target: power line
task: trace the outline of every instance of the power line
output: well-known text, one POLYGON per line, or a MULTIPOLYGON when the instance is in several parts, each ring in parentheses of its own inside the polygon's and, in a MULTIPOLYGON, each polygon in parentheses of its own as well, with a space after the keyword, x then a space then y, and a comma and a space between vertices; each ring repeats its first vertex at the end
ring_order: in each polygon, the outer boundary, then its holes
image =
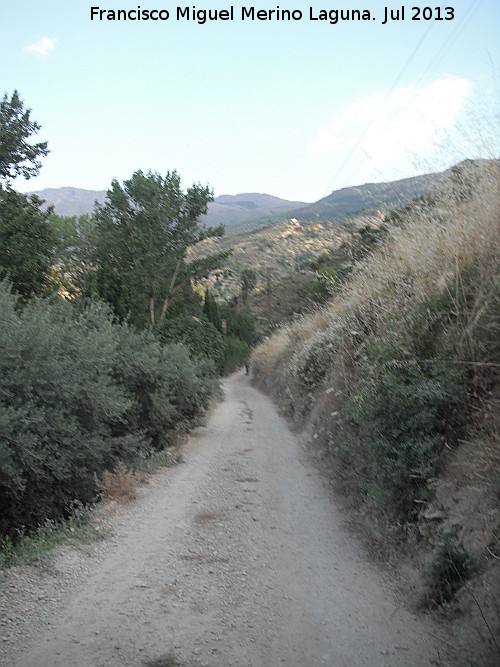
MULTIPOLYGON (((393 116, 393 121, 411 106, 418 95, 418 90, 427 79, 429 74, 442 59, 451 47, 462 30, 464 26, 468 23, 484 0, 473 0, 454 28, 441 45, 420 77, 415 85, 413 94, 403 108, 396 111, 393 116)), ((362 143, 367 134, 377 119, 388 99, 398 84, 418 51, 427 37, 435 22, 431 22, 421 37, 405 62, 375 113, 339 167, 333 179, 332 184, 336 181, 362 143)), ((446 2, 442 2, 440 7, 441 11, 446 2)), ((369 154, 365 151, 370 160, 374 161, 369 154)))
POLYGON ((362 133, 341 164, 332 181, 335 182, 357 149, 358 149, 366 135, 379 115, 385 103, 399 82, 418 50, 422 45, 431 29, 433 24, 429 22, 429 25, 401 69, 392 85, 387 92, 382 102, 362 133))

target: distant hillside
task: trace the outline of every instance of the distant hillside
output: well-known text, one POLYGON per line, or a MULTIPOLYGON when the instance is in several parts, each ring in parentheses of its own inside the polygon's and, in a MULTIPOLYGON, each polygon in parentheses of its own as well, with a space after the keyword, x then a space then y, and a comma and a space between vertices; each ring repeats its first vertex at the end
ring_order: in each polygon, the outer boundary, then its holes
POLYGON ((106 191, 98 191, 82 189, 70 187, 62 187, 60 188, 52 188, 31 192, 47 202, 47 205, 53 205, 55 212, 60 215, 71 216, 76 216, 91 212, 96 200, 100 203, 104 203, 106 191))
MULTIPOLYGON (((252 230, 295 218, 300 221, 309 222, 336 222, 348 217, 383 214, 391 208, 405 204, 415 196, 426 193, 443 184, 448 172, 438 174, 424 175, 387 183, 368 184, 340 189, 312 204, 296 201, 288 201, 268 194, 248 193, 233 195, 221 195, 209 204, 207 215, 202 220, 209 226, 225 225, 227 233, 252 230)), ((91 212, 96 200, 100 203, 104 203, 106 192, 65 187, 56 189, 45 189, 34 193, 54 206, 55 212, 61 215, 78 215, 91 212)))
POLYGON ((267 281, 267 272, 271 271, 274 279, 284 280, 307 267, 309 260, 332 248, 337 247, 354 232, 365 226, 378 227, 389 210, 405 205, 415 196, 425 194, 442 186, 449 176, 449 172, 414 177, 394 182, 378 184, 368 184, 339 190, 315 203, 290 209, 283 208, 281 212, 270 219, 255 220, 240 228, 234 228, 232 233, 221 239, 207 241, 204 247, 197 249, 202 253, 231 249, 232 253, 227 263, 231 275, 212 284, 211 288, 218 297, 226 297, 238 291, 241 272, 244 268, 256 269, 259 288, 267 281))
POLYGON ((207 215, 203 219, 207 225, 215 226, 223 223, 229 233, 247 227, 253 227, 267 222, 276 217, 281 217, 294 208, 305 206, 303 202, 284 200, 267 194, 251 193, 246 193, 235 195, 222 195, 216 198, 209 206, 207 215))
POLYGON ((352 217, 362 214, 371 214, 379 212, 385 212, 391 208, 405 204, 415 196, 426 193, 442 184, 447 176, 447 171, 439 174, 431 174, 413 177, 388 183, 368 184, 353 187, 343 188, 316 202, 296 209, 291 212, 294 217, 300 220, 304 220, 322 222, 339 220, 347 216, 352 217))
MULTIPOLYGON (((254 226, 257 220, 261 225, 275 216, 304 205, 304 202, 284 200, 267 194, 251 193, 235 195, 221 195, 209 204, 207 216, 203 216, 204 222, 210 226, 225 225, 228 232, 241 229, 247 225, 254 226)), ((55 207, 55 213, 68 216, 79 215, 92 212, 95 200, 102 204, 105 200, 106 191, 97 191, 66 187, 56 189, 52 188, 31 192, 55 207)))

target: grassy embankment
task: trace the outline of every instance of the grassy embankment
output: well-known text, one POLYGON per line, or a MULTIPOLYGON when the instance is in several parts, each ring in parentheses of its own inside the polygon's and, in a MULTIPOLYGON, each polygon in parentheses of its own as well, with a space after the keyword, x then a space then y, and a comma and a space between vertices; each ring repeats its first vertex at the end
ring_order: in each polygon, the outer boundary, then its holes
MULTIPOLYGON (((465 162, 455 168, 448 184, 435 194, 420 199, 388 217, 389 235, 379 250, 358 264, 345 288, 321 310, 279 330, 253 353, 254 382, 271 396, 296 426, 308 424, 314 444, 328 459, 345 493, 358 501, 378 537, 389 526, 426 543, 428 596, 438 604, 448 602, 472 572, 498 583, 500 558, 500 499, 499 342, 500 310, 499 278, 500 162, 465 162), (468 504, 465 492, 461 516, 443 489, 477 488, 478 482, 482 487, 476 502, 468 504), (479 538, 473 531, 478 522, 485 526, 479 538)), ((500 628, 500 611, 493 601, 497 623, 500 628)), ((493 640, 485 627, 486 643, 493 640)), ((485 596, 491 588, 485 579, 485 596)))

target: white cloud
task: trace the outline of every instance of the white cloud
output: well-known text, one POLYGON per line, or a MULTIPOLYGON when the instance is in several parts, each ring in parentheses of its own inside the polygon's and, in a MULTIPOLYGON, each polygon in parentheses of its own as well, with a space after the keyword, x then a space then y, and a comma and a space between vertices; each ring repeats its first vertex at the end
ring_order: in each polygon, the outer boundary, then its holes
POLYGON ((38 58, 43 59, 47 59, 50 54, 55 48, 56 39, 54 38, 42 37, 41 39, 34 43, 24 47, 24 51, 25 51, 38 58))
POLYGON ((334 113, 329 122, 319 130, 307 148, 309 156, 313 162, 330 163, 330 175, 336 168, 340 170, 339 180, 346 182, 351 180, 348 175, 355 171, 357 181, 387 179, 412 172, 416 158, 424 160, 430 156, 455 123, 458 115, 472 91, 472 84, 467 79, 450 77, 437 80, 425 86, 413 86, 396 89, 387 96, 376 94, 357 98, 339 112, 334 113))

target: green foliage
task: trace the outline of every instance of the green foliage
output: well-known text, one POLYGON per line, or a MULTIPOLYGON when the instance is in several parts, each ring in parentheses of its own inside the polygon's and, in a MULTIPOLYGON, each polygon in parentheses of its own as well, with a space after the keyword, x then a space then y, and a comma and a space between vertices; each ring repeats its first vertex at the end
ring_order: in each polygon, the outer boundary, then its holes
POLYGON ((241 366, 248 357, 250 352, 248 344, 244 341, 237 337, 231 336, 227 336, 225 340, 226 345, 224 363, 224 373, 229 374, 231 373, 241 366))
POLYGON ((111 308, 115 316, 122 322, 127 319, 136 326, 144 325, 147 321, 147 295, 135 286, 130 275, 104 264, 88 275, 84 296, 105 301, 111 308))
POLYGON ((0 180, 7 184, 14 178, 20 175, 27 179, 38 174, 41 166, 39 158, 48 155, 47 141, 33 144, 28 141, 32 135, 39 131, 40 125, 30 118, 31 111, 25 108, 17 90, 15 90, 10 99, 6 93, 0 103, 0 180))
POLYGON ((137 332, 127 324, 116 324, 108 309, 98 303, 91 303, 80 314, 67 302, 52 306, 37 299, 21 310, 5 281, 0 286, 0 493, 0 503, 3 509, 0 521, 0 533, 15 534, 16 527, 25 526, 30 530, 47 520, 64 516, 73 498, 88 504, 95 496, 94 472, 113 469, 118 460, 128 464, 155 448, 162 448, 169 430, 196 423, 202 415, 218 386, 211 363, 191 357, 183 345, 163 346, 150 331, 137 332))
POLYGON ((205 319, 199 319, 191 317, 181 317, 171 320, 167 320, 163 323, 155 328, 155 332, 161 341, 165 343, 183 343, 189 350, 192 357, 209 359, 218 373, 222 373, 224 362, 224 354, 225 346, 222 334, 215 328, 213 324, 205 319))
POLYGON ((93 277, 93 260, 95 252, 95 219, 87 214, 77 216, 63 216, 52 214, 48 220, 56 238, 56 245, 53 269, 53 278, 57 285, 58 291, 72 298, 83 296, 88 296, 93 293, 97 293, 97 289, 92 287, 89 283, 89 279, 93 277))
POLYGON ((24 195, 9 188, 0 189, 0 279, 8 276, 14 288, 20 295, 23 301, 43 292, 50 284, 50 271, 56 244, 56 236, 48 221, 50 213, 40 210, 41 201, 37 197, 24 195))
POLYGON ((240 339, 246 343, 248 347, 254 346, 258 339, 258 335, 256 330, 255 319, 249 310, 240 310, 234 307, 226 307, 223 311, 223 316, 225 317, 227 324, 227 332, 229 336, 232 336, 240 339))
POLYGON ((219 311, 218 305, 213 295, 212 295, 207 286, 205 293, 203 309, 203 314, 208 321, 212 323, 215 328, 219 331, 221 330, 221 317, 219 311))
POLYGON ((115 179, 108 191, 105 206, 97 206, 94 214, 97 226, 95 259, 107 277, 118 274, 119 280, 114 282, 111 295, 108 288, 101 289, 101 283, 97 282, 99 297, 106 298, 112 297, 110 303, 121 308, 124 302, 130 309, 132 321, 164 322, 169 305, 181 287, 192 279, 206 275, 220 265, 228 253, 221 253, 186 263, 186 256, 189 248, 210 237, 221 236, 224 232, 223 227, 207 228, 199 220, 213 196, 209 188, 196 184, 182 192, 178 172, 167 172, 165 177, 151 171, 146 174, 139 170, 121 186, 115 179), (123 298, 120 290, 130 290, 123 298))
POLYGON ((383 339, 372 340, 367 344, 362 378, 358 382, 354 397, 348 409, 351 422, 366 444, 366 472, 378 490, 376 494, 384 506, 404 520, 410 520, 418 516, 419 502, 428 498, 427 480, 436 474, 440 467, 445 442, 452 442, 461 436, 464 426, 464 412, 462 405, 466 397, 467 379, 463 367, 449 362, 454 358, 443 342, 444 331, 452 314, 441 309, 445 301, 441 294, 416 309, 406 322, 403 317, 383 339))
POLYGON ((58 521, 47 519, 34 530, 26 532, 24 527, 17 530, 15 540, 7 535, 0 537, 0 570, 18 566, 40 563, 46 555, 56 546, 65 540, 92 541, 103 539, 107 532, 91 522, 92 508, 74 500, 68 509, 69 516, 65 519, 58 521))
POLYGON ((468 553, 456 544, 456 536, 450 534, 445 537, 444 543, 437 553, 427 575, 427 583, 430 599, 439 605, 452 601, 455 595, 462 587, 472 572, 473 567, 473 563, 468 553))
POLYGON ((248 295, 256 288, 257 282, 257 275, 255 269, 244 268, 241 274, 241 280, 242 286, 241 290, 243 303, 246 304, 248 299, 248 295))

